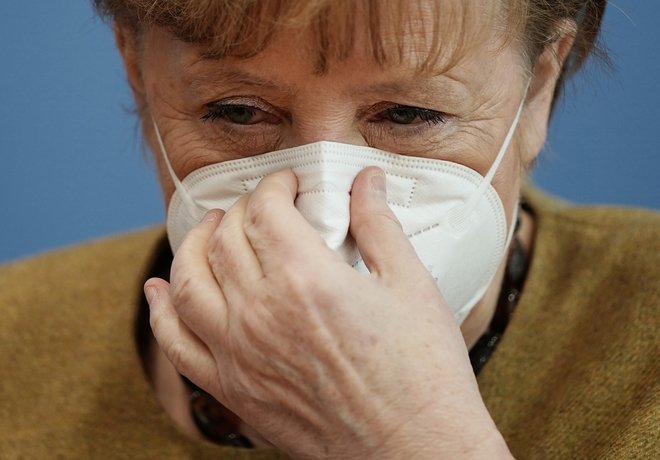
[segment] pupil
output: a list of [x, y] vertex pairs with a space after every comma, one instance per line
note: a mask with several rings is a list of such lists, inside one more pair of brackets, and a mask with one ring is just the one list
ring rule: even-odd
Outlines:
[[239, 124], [245, 124], [249, 123], [254, 115], [254, 109], [246, 107], [234, 107], [227, 115], [230, 120], [234, 123]]
[[417, 113], [409, 108], [403, 107], [390, 109], [389, 113], [391, 121], [398, 124], [409, 124], [413, 122], [417, 117]]

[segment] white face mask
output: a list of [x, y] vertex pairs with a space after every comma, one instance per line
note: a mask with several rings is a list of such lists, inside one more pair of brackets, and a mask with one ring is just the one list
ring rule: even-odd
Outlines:
[[213, 209], [227, 210], [243, 195], [253, 190], [264, 175], [290, 167], [298, 178], [298, 193], [295, 203], [297, 209], [320, 234], [330, 248], [338, 252], [346, 262], [362, 272], [368, 271], [348, 230], [350, 218], [350, 192], [355, 175], [367, 166], [378, 166], [384, 170], [387, 180], [387, 199], [421, 261], [429, 271], [460, 324], [485, 293], [504, 255], [514, 230], [511, 224], [507, 237], [507, 223], [501, 200], [490, 183], [510, 143], [523, 107], [522, 102], [501, 148], [486, 177], [465, 166], [452, 162], [394, 154], [371, 148], [325, 141], [206, 166], [192, 172], [180, 182], [172, 169], [155, 121], [154, 126], [162, 152], [176, 188], [170, 203], [167, 218], [167, 231], [172, 249], [176, 252], [188, 231], [199, 222], [207, 211]]

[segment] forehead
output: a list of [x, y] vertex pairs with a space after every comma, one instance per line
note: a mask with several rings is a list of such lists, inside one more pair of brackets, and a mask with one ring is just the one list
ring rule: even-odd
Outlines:
[[305, 53], [313, 64], [316, 73], [323, 75], [333, 63], [340, 63], [357, 54], [381, 66], [406, 64], [423, 73], [432, 69], [436, 72], [451, 67], [474, 47], [490, 43], [507, 41], [501, 32], [506, 30], [508, 36], [513, 36], [500, 0], [486, 0], [474, 1], [452, 0], [275, 0], [260, 2], [249, 0], [217, 0], [204, 3], [208, 11], [178, 12], [178, 21], [165, 18], [155, 21], [165, 25], [179, 39], [195, 45], [203, 59], [214, 59], [227, 57], [242, 58], [254, 57], [267, 48], [281, 35], [289, 37], [290, 47], [298, 53]]

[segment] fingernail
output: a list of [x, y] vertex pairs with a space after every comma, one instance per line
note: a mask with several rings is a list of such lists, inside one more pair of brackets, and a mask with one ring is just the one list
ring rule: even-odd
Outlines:
[[150, 285], [151, 286], [145, 286], [145, 295], [149, 304], [150, 304], [156, 299], [157, 295], [157, 290], [155, 287]]
[[218, 212], [215, 210], [211, 210], [206, 213], [203, 219], [203, 223], [204, 222], [212, 223], [218, 220]]
[[371, 183], [372, 189], [377, 195], [382, 196], [386, 196], [386, 180], [385, 176], [383, 172], [379, 172], [371, 175]]

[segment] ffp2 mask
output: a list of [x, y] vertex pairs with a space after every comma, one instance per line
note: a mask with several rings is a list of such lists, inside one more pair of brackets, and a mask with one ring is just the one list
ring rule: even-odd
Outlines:
[[154, 125], [161, 149], [176, 188], [168, 209], [167, 228], [172, 249], [176, 252], [186, 234], [203, 216], [206, 211], [217, 208], [227, 210], [243, 195], [253, 190], [264, 175], [289, 167], [297, 175], [299, 187], [294, 206], [319, 233], [331, 249], [337, 251], [345, 261], [359, 271], [367, 271], [354, 240], [348, 232], [350, 219], [350, 192], [353, 180], [359, 171], [368, 166], [379, 166], [387, 176], [388, 202], [419, 257], [429, 271], [460, 324], [485, 293], [502, 259], [513, 231], [512, 225], [507, 235], [507, 223], [501, 200], [490, 183], [508, 147], [522, 110], [522, 102], [500, 151], [485, 177], [465, 166], [448, 161], [400, 155], [366, 147], [324, 141], [259, 155], [205, 166], [192, 172], [180, 182], [172, 169], [155, 120]]

